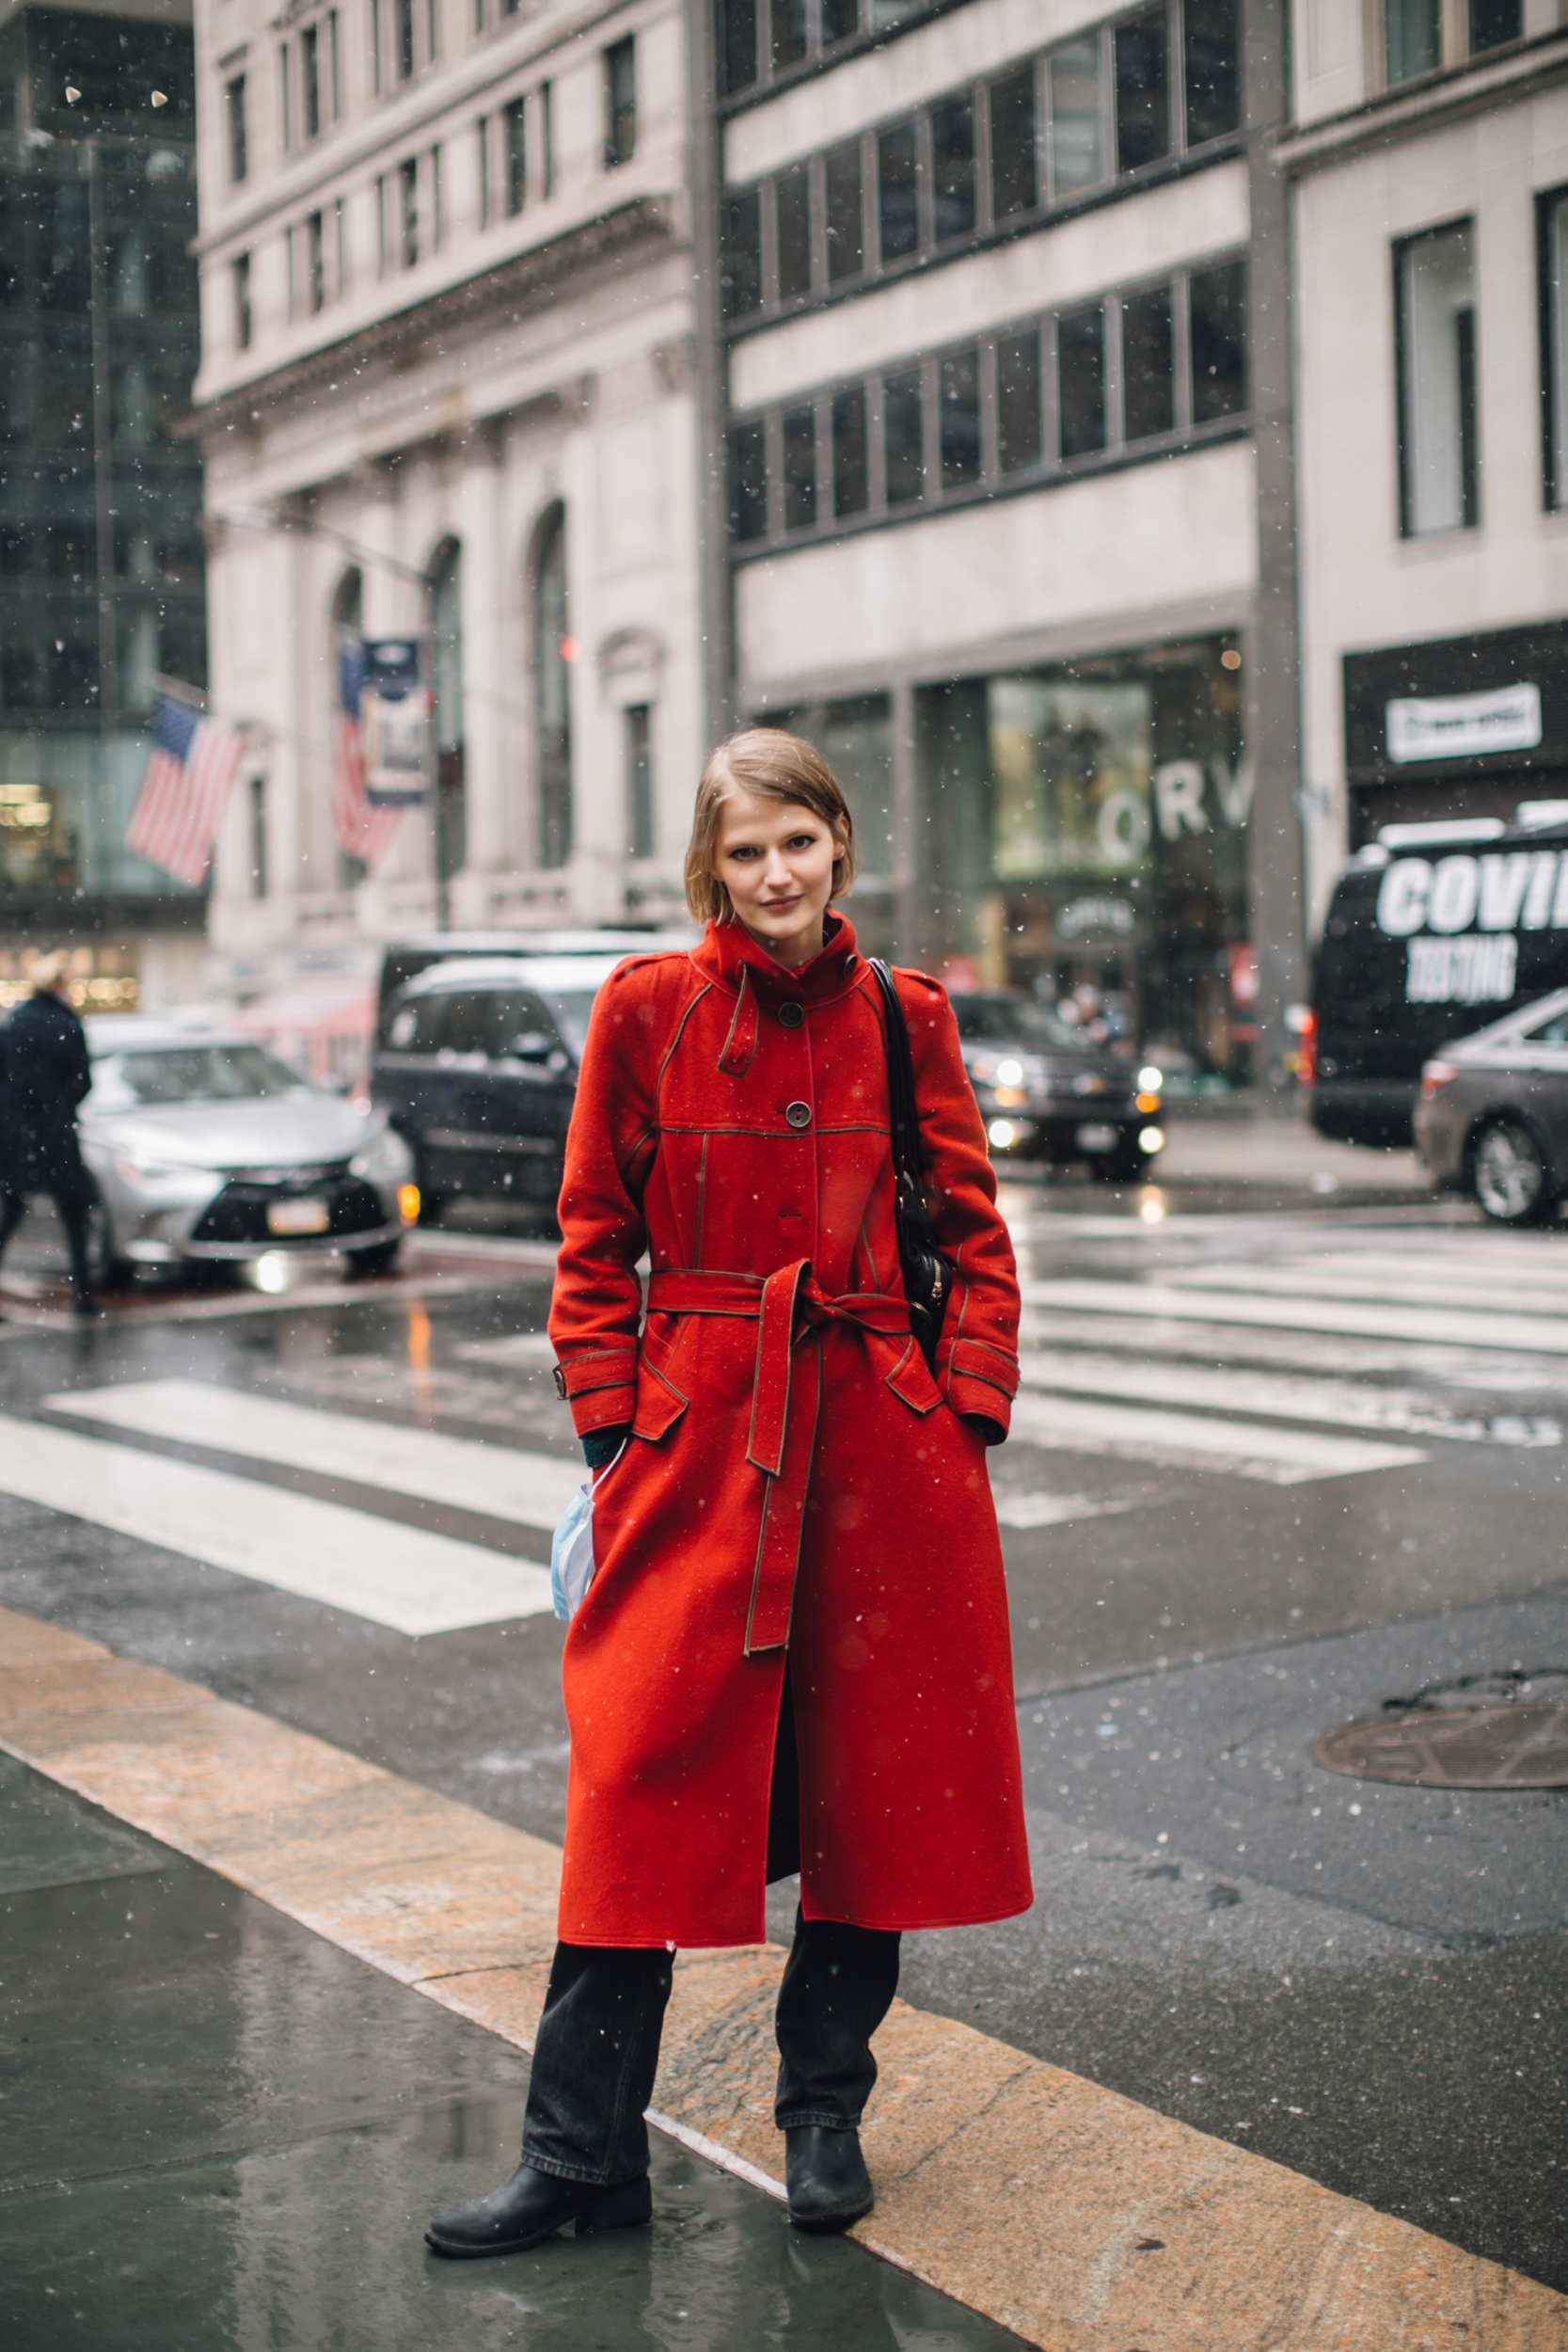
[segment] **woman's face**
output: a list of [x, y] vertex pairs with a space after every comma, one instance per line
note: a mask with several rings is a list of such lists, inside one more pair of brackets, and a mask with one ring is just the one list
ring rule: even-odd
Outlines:
[[832, 866], [842, 846], [829, 823], [802, 805], [765, 800], [736, 791], [721, 803], [713, 871], [727, 888], [737, 916], [749, 930], [782, 964], [793, 968], [807, 961], [822, 948], [824, 917], [832, 893]]

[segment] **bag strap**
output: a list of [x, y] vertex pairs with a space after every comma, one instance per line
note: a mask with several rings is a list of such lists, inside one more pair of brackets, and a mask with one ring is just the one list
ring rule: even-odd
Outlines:
[[893, 1156], [898, 1199], [906, 1213], [921, 1216], [923, 1210], [923, 1157], [920, 1147], [917, 1104], [911, 1049], [904, 1010], [890, 966], [883, 959], [873, 957], [867, 960], [882, 996], [885, 1020]]

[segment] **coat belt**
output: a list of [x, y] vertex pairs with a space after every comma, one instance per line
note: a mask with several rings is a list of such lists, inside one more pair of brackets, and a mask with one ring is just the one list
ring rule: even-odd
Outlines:
[[748, 1656], [786, 1643], [820, 1396], [820, 1354], [813, 1348], [796, 1377], [795, 1343], [807, 1330], [837, 1320], [891, 1341], [912, 1344], [907, 1302], [886, 1293], [827, 1294], [813, 1277], [810, 1260], [801, 1259], [765, 1278], [692, 1269], [658, 1269], [648, 1278], [647, 1311], [757, 1321], [759, 1327], [747, 1459], [765, 1478], [755, 1574], [745, 1647]]

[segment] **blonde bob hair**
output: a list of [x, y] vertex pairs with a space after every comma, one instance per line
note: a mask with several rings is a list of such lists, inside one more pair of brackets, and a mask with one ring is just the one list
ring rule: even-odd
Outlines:
[[736, 918], [729, 891], [715, 870], [722, 804], [737, 791], [778, 803], [800, 805], [830, 827], [839, 847], [832, 868], [832, 896], [836, 899], [848, 892], [857, 872], [852, 818], [841, 787], [822, 756], [809, 742], [780, 728], [758, 725], [732, 735], [712, 751], [699, 784], [685, 869], [685, 885], [688, 906], [696, 920], [724, 923]]

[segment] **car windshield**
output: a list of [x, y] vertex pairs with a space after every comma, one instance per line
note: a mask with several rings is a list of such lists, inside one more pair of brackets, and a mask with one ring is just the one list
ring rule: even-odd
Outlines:
[[97, 1065], [93, 1089], [106, 1106], [120, 1104], [154, 1105], [274, 1099], [310, 1099], [316, 1091], [299, 1073], [257, 1045], [214, 1043], [124, 1052]]
[[585, 1047], [590, 1017], [598, 991], [595, 987], [578, 990], [550, 991], [547, 1001], [563, 1036], [577, 1057], [580, 1059]]
[[968, 1042], [1020, 1045], [1040, 1049], [1089, 1050], [1089, 1042], [1052, 1011], [1025, 996], [998, 993], [956, 994], [952, 1000], [961, 1041]]

